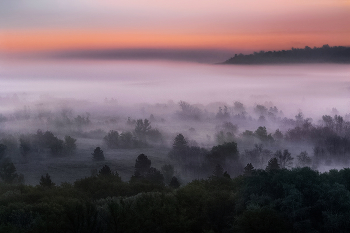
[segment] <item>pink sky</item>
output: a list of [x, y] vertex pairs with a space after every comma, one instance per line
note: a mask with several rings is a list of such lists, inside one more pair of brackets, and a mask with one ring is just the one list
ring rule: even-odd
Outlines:
[[29, 1], [21, 0], [15, 1], [5, 0], [0, 2], [0, 51], [6, 52], [39, 51], [54, 50], [126, 48], [205, 49], [226, 49], [239, 52], [248, 51], [290, 49], [291, 47], [318, 46], [325, 44], [350, 46], [350, 0], [297, 0], [289, 1], [267, 0], [219, 0], [213, 1], [203, 0], [199, 1], [191, 0], [164, 1], [160, 0], [132, 0], [104, 1], [78, 0], [74, 1], [62, 0], [35, 0]]

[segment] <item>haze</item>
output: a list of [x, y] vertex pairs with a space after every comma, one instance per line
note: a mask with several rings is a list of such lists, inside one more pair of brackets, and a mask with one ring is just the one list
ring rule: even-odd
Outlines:
[[105, 98], [115, 98], [120, 105], [127, 105], [147, 102], [152, 104], [159, 103], [165, 103], [170, 100], [177, 102], [184, 100], [194, 103], [208, 104], [212, 102], [223, 102], [230, 104], [237, 100], [249, 105], [271, 102], [279, 107], [286, 113], [295, 114], [300, 110], [310, 115], [316, 115], [326, 112], [334, 107], [344, 114], [348, 113], [350, 105], [350, 92], [349, 65], [319, 64], [305, 65], [234, 66], [158, 61], [114, 61], [58, 60], [60, 61], [14, 62], [8, 62], [1, 68], [1, 95], [8, 95], [25, 93], [38, 102], [40, 96], [49, 96], [63, 98], [70, 98], [89, 101], [96, 104], [102, 103]]
[[[127, 181], [133, 173], [134, 154], [150, 152], [158, 167], [171, 160], [168, 155], [175, 136], [182, 133], [192, 146], [200, 146], [207, 150], [218, 144], [233, 140], [237, 141], [242, 163], [250, 162], [247, 157], [254, 146], [262, 143], [273, 155], [272, 150], [289, 149], [294, 159], [302, 151], [307, 151], [314, 160], [313, 167], [318, 169], [347, 166], [348, 162], [339, 159], [332, 164], [324, 158], [319, 161], [313, 154], [320, 142], [301, 141], [297, 145], [290, 138], [294, 128], [311, 124], [317, 130], [325, 126], [325, 120], [334, 119], [344, 119], [344, 130], [338, 136], [345, 136], [350, 114], [350, 65], [344, 64], [242, 65], [217, 65], [238, 53], [249, 53], [262, 50], [278, 50], [319, 46], [326, 44], [333, 46], [349, 46], [350, 1], [300, 1], [284, 2], [272, 0], [260, 1], [200, 1], [179, 1], [173, 2], [155, 1], [49, 1], [36, 0], [31, 2], [23, 1], [0, 1], [0, 124], [3, 143], [13, 142], [9, 155], [19, 171], [25, 174], [27, 182], [35, 185], [44, 171], [53, 173], [60, 182], [74, 180], [88, 175], [99, 164], [91, 162], [91, 151], [100, 145], [105, 150], [108, 163], [118, 166], [122, 178]], [[20, 154], [19, 140], [22, 134], [32, 137], [38, 130], [51, 131], [61, 139], [69, 135], [77, 138], [77, 153], [71, 157], [52, 157], [47, 149], [43, 155], [32, 150], [33, 158], [29, 160]], [[111, 130], [136, 137], [134, 129], [136, 120], [153, 118], [152, 127], [158, 129], [162, 139], [144, 147], [130, 148], [109, 148], [104, 139]], [[255, 132], [258, 127], [265, 127], [270, 137], [278, 129], [287, 136], [282, 144], [263, 141]], [[205, 177], [207, 173], [189, 174], [185, 172], [180, 176], [187, 182], [194, 178]], [[220, 138], [227, 122], [232, 129], [234, 136], [224, 139]], [[64, 166], [74, 164], [78, 176], [71, 175], [72, 170]], [[226, 109], [231, 116], [222, 119], [219, 114]], [[253, 166], [263, 168], [268, 161], [263, 160]], [[182, 171], [184, 164], [171, 161]], [[239, 174], [239, 169], [230, 168], [235, 176]], [[62, 178], [58, 168], [65, 170]]]

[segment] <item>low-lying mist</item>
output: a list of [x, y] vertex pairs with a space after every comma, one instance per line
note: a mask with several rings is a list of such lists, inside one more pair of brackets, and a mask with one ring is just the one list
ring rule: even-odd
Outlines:
[[[4, 62], [1, 68], [0, 113], [0, 144], [6, 147], [1, 153], [2, 159], [10, 158], [19, 173], [23, 174], [27, 184], [38, 184], [41, 175], [48, 173], [56, 183], [73, 181], [90, 175], [93, 171], [106, 163], [119, 173], [123, 180], [129, 180], [134, 172], [135, 159], [140, 154], [146, 154], [152, 162], [152, 166], [159, 170], [166, 164], [173, 165], [175, 174], [183, 182], [210, 176], [218, 164], [232, 176], [242, 174], [247, 164], [251, 163], [255, 168], [265, 169], [271, 159], [277, 158], [280, 166], [286, 168], [308, 166], [321, 171], [348, 166], [350, 155], [350, 92], [349, 65], [324, 64], [320, 65], [247, 66], [209, 65], [189, 63], [154, 61], [51, 61], [30, 62]], [[104, 151], [104, 160], [94, 160], [92, 154], [98, 146]], [[178, 147], [177, 141], [183, 146]]]

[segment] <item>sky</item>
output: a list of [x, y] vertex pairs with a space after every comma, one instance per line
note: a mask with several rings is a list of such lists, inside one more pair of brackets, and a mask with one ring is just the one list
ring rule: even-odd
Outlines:
[[0, 54], [38, 54], [47, 53], [61, 56], [87, 56], [94, 55], [105, 56], [106, 51], [114, 51], [122, 57], [152, 56], [177, 58], [179, 51], [184, 57], [219, 56], [226, 56], [230, 53], [249, 53], [262, 50], [274, 50], [320, 46], [327, 44], [331, 46], [350, 46], [350, 0], [295, 0], [291, 1], [269, 0], [166, 0], [120, 0], [116, 1], [108, 0], [30, 0], [0, 0]]

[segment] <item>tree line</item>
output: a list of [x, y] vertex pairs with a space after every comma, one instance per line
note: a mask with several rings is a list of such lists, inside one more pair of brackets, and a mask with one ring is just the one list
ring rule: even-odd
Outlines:
[[255, 52], [252, 54], [244, 55], [241, 53], [236, 55], [222, 63], [225, 64], [261, 64], [300, 63], [350, 63], [350, 47], [340, 46], [335, 46], [331, 47], [327, 44], [321, 47], [317, 47], [311, 48], [309, 46], [305, 46], [305, 48], [292, 48], [291, 50], [271, 51], [266, 51]]
[[76, 181], [72, 184], [66, 182], [56, 186], [48, 174], [41, 177], [39, 186], [0, 183], [0, 232], [133, 232], [279, 232], [349, 232], [350, 226], [348, 219], [350, 212], [350, 169], [332, 170], [323, 174], [307, 167], [288, 169], [279, 168], [278, 163], [272, 162], [263, 170], [247, 165], [243, 173], [235, 178], [217, 174], [217, 169], [206, 179], [195, 180], [183, 186], [167, 184], [159, 181], [165, 178], [153, 168], [146, 155], [139, 155], [136, 160], [134, 177], [128, 182], [122, 181], [117, 172], [113, 171], [107, 166], [103, 166], [97, 174]]

